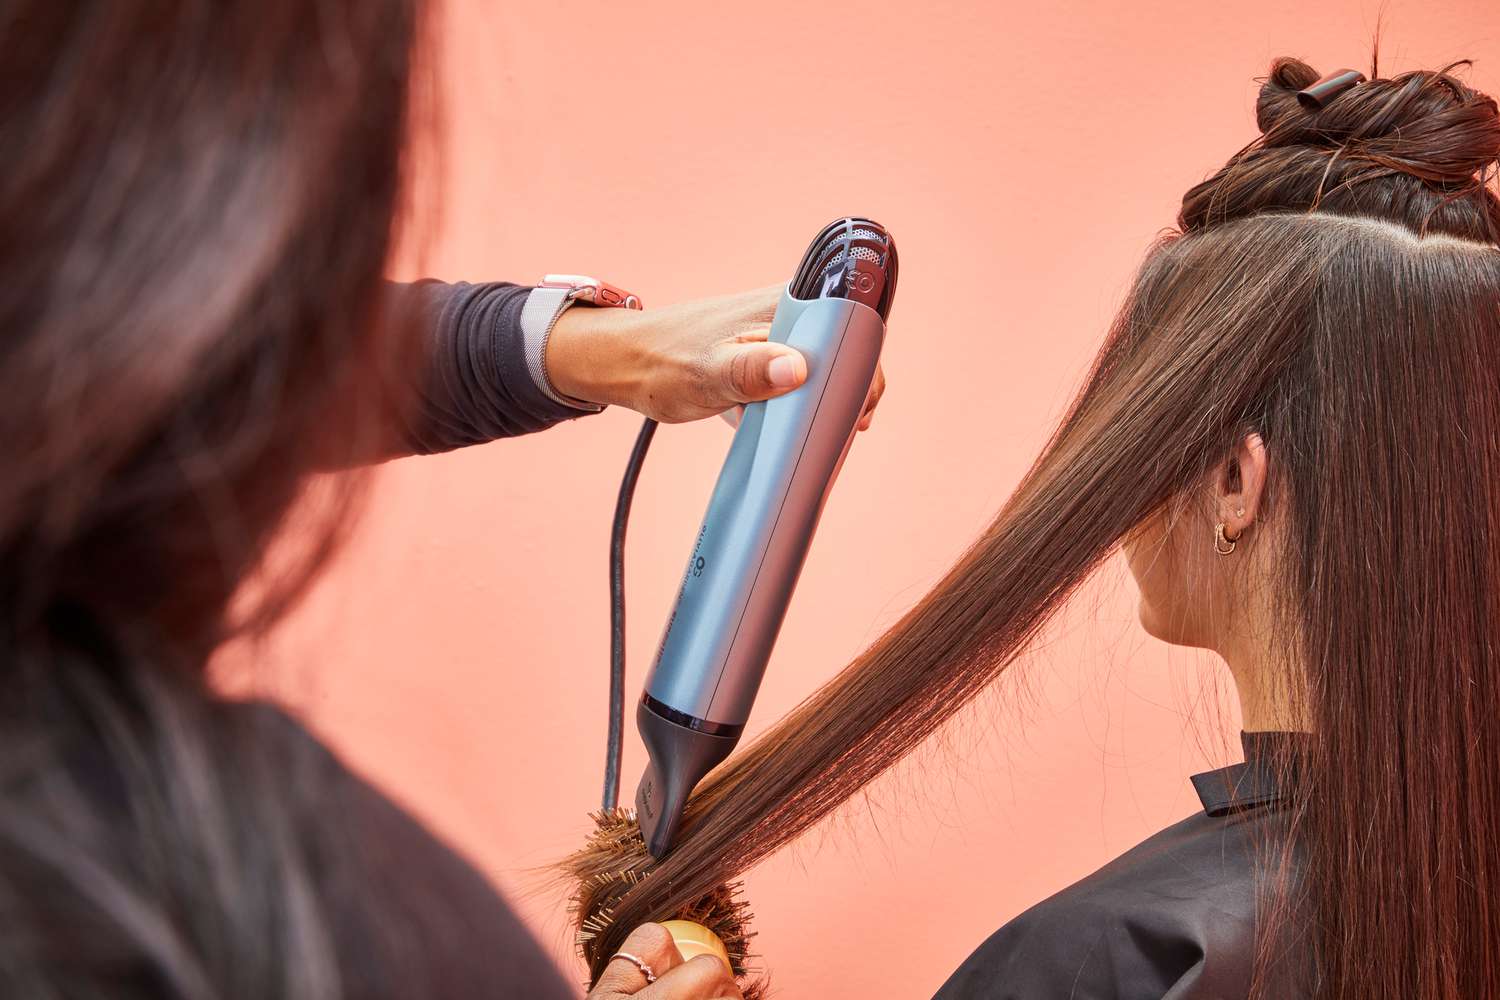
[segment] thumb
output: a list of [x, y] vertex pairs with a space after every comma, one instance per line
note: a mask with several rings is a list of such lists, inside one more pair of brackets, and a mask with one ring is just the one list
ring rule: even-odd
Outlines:
[[718, 387], [723, 396], [722, 402], [727, 405], [765, 400], [788, 392], [805, 383], [808, 374], [806, 360], [798, 351], [784, 345], [761, 342], [726, 347], [720, 356], [718, 368]]

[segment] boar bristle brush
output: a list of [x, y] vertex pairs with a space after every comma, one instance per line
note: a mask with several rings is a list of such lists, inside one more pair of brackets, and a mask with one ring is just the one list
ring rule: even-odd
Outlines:
[[[610, 560], [612, 611], [610, 710], [603, 802], [586, 845], [561, 865], [564, 875], [577, 880], [573, 903], [578, 945], [596, 973], [608, 957], [598, 952], [605, 937], [618, 941], [612, 918], [619, 900], [646, 880], [673, 844], [690, 792], [733, 750], [744, 728], [826, 499], [848, 452], [877, 370], [897, 277], [896, 245], [883, 227], [865, 218], [841, 218], [815, 237], [779, 303], [768, 340], [796, 348], [807, 360], [808, 378], [797, 390], [772, 400], [746, 405], [706, 513], [637, 710], [637, 724], [649, 757], [632, 809], [617, 806], [624, 709], [624, 540], [633, 492], [657, 424], [648, 418], [636, 439], [615, 508]], [[736, 976], [747, 975], [749, 914], [737, 883], [721, 885], [678, 912], [656, 919], [697, 923], [717, 937]], [[747, 1000], [763, 996], [765, 983], [758, 979], [743, 987]], [[679, 937], [680, 951], [692, 942]]]

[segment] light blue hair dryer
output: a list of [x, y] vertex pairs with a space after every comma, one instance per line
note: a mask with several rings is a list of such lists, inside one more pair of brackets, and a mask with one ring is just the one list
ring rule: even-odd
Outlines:
[[671, 847], [689, 794], [702, 778], [731, 753], [743, 731], [825, 502], [851, 444], [875, 375], [897, 280], [896, 245], [883, 227], [865, 218], [843, 218], [827, 226], [812, 243], [781, 298], [768, 339], [795, 347], [808, 361], [806, 384], [783, 397], [747, 405], [693, 546], [682, 585], [637, 710], [637, 724], [650, 759], [635, 796], [636, 812], [649, 853], [660, 859]]

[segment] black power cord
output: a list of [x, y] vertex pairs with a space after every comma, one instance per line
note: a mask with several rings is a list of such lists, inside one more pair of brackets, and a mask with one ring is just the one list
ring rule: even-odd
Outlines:
[[658, 425], [657, 421], [647, 417], [636, 437], [618, 494], [613, 521], [610, 550], [611, 647], [607, 744], [602, 803], [604, 810], [615, 809], [619, 796], [625, 693], [625, 614], [624, 559], [626, 531], [634, 493], [644, 460]]

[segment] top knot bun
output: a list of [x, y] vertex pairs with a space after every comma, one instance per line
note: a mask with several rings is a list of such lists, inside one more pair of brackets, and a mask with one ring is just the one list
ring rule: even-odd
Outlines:
[[1436, 183], [1462, 185], [1492, 167], [1500, 157], [1500, 110], [1493, 99], [1471, 89], [1448, 73], [1464, 63], [1456, 63], [1438, 72], [1417, 71], [1389, 79], [1375, 79], [1354, 86], [1319, 108], [1308, 108], [1296, 95], [1319, 79], [1321, 74], [1296, 59], [1278, 59], [1263, 85], [1257, 103], [1257, 119], [1265, 148], [1307, 146], [1354, 156]]
[[1436, 71], [1419, 71], [1361, 82], [1318, 103], [1300, 101], [1297, 94], [1320, 80], [1320, 74], [1303, 62], [1286, 58], [1275, 61], [1259, 93], [1256, 116], [1262, 135], [1232, 158], [1221, 170], [1185, 194], [1178, 227], [1187, 232], [1256, 213], [1324, 211], [1386, 219], [1420, 232], [1432, 231], [1500, 244], [1500, 201], [1490, 186], [1500, 159], [1500, 110], [1494, 100], [1450, 75], [1463, 61]]

